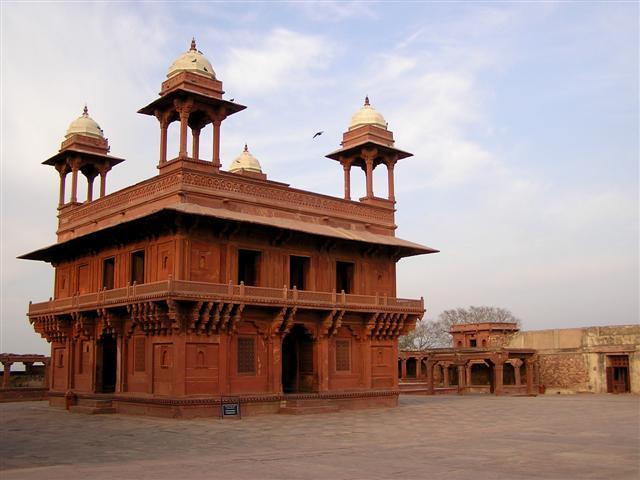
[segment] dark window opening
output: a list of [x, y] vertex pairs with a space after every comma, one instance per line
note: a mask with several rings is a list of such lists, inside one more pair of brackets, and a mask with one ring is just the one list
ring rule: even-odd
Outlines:
[[353, 292], [353, 287], [354, 264], [350, 262], [346, 262], [336, 261], [336, 291], [341, 292], [343, 291], [348, 294]]
[[114, 288], [114, 282], [115, 262], [115, 258], [111, 257], [103, 260], [103, 280], [102, 284], [103, 288], [109, 290]]
[[350, 340], [336, 340], [336, 371], [350, 371]]
[[131, 253], [131, 283], [135, 283], [140, 284], [144, 283], [145, 256], [144, 251], [139, 251]]
[[255, 286], [258, 282], [258, 277], [260, 257], [260, 252], [248, 250], [238, 250], [238, 284], [243, 283], [248, 286]]
[[238, 369], [238, 374], [255, 374], [256, 370], [255, 353], [255, 338], [244, 338], [240, 337], [238, 340], [237, 361]]
[[477, 345], [477, 341], [475, 339], [471, 339], [470, 342], [470, 347], [476, 347]]
[[104, 393], [111, 393], [115, 391], [116, 381], [117, 359], [117, 348], [115, 339], [109, 335], [105, 335], [99, 342], [99, 348], [100, 348], [96, 366], [97, 372], [97, 391]]
[[307, 281], [310, 261], [308, 257], [295, 256], [291, 255], [289, 265], [290, 283], [289, 287], [292, 288], [296, 287], [299, 290], [305, 290], [307, 287]]

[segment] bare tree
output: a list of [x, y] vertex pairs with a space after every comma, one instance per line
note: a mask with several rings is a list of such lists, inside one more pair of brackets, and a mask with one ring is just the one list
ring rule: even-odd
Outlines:
[[453, 325], [459, 324], [493, 322], [502, 323], [515, 323], [520, 327], [521, 321], [508, 310], [503, 308], [486, 306], [471, 306], [467, 308], [459, 308], [442, 311], [437, 320], [422, 320], [417, 323], [415, 330], [399, 339], [399, 349], [404, 350], [422, 350], [432, 348], [443, 348], [451, 346], [451, 337], [449, 331]]

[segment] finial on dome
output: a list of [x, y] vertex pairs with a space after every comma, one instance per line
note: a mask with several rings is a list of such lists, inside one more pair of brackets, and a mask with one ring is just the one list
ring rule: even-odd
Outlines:
[[364, 104], [365, 106], [369, 106], [370, 104], [368, 94], [366, 97], [365, 95], [365, 100]]
[[82, 116], [87, 117], [88, 117], [88, 108], [86, 103], [85, 103]]
[[244, 148], [244, 152], [248, 152], [248, 148], [247, 143], [245, 143]]
[[195, 38], [196, 37], [192, 37], [191, 45], [190, 47], [190, 51], [197, 51], [196, 43]]

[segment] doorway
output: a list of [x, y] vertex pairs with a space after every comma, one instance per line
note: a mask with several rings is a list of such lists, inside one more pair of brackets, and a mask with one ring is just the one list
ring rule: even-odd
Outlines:
[[282, 344], [282, 383], [283, 393], [293, 393], [310, 392], [314, 391], [314, 372], [313, 349], [313, 340], [307, 333], [302, 325], [296, 324], [285, 337]]
[[117, 364], [117, 347], [115, 338], [108, 334], [102, 336], [98, 343], [98, 352], [96, 368], [96, 378], [97, 380], [96, 391], [100, 393], [115, 393]]
[[617, 356], [608, 356], [607, 359], [606, 375], [607, 379], [607, 393], [626, 393], [630, 391], [629, 378], [629, 367], [628, 356], [624, 355], [619, 355]]

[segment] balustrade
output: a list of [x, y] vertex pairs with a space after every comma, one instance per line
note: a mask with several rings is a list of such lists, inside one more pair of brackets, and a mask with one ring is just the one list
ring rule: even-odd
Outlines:
[[404, 309], [419, 310], [424, 308], [423, 300], [405, 299], [374, 295], [376, 296], [327, 292], [322, 292], [282, 288], [275, 288], [213, 283], [169, 279], [145, 284], [134, 284], [119, 288], [84, 294], [38, 303], [30, 303], [29, 314], [34, 316], [58, 312], [75, 308], [87, 308], [125, 303], [140, 298], [161, 297], [169, 295], [176, 297], [187, 297], [192, 296], [216, 298], [237, 302], [248, 303], [269, 300], [278, 300], [284, 303], [324, 305], [330, 307], [334, 305], [376, 307], [400, 307]]

